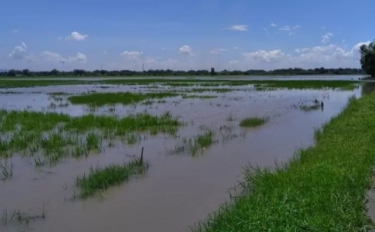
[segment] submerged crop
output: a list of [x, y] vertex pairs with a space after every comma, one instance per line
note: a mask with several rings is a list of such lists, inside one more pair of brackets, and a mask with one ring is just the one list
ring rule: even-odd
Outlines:
[[95, 194], [100, 191], [103, 191], [111, 187], [126, 181], [131, 177], [138, 174], [142, 174], [148, 169], [148, 164], [139, 159], [138, 159], [125, 164], [113, 164], [109, 166], [102, 168], [98, 167], [94, 168], [92, 167], [89, 174], [82, 177], [77, 177], [76, 182], [76, 186], [80, 188], [81, 192], [81, 197], [86, 198]]
[[0, 156], [6, 157], [16, 153], [23, 153], [34, 158], [36, 164], [55, 163], [63, 158], [72, 156], [73, 157], [85, 156], [92, 150], [96, 150], [101, 151], [103, 140], [120, 139], [134, 143], [139, 136], [134, 136], [134, 133], [147, 132], [153, 135], [160, 132], [163, 133], [174, 134], [177, 130], [179, 126], [183, 125], [181, 121], [167, 113], [159, 116], [155, 116], [144, 113], [132, 115], [123, 118], [119, 118], [114, 116], [107, 116], [87, 115], [79, 117], [72, 117], [68, 115], [55, 113], [46, 113], [23, 111], [10, 111], [0, 110]]

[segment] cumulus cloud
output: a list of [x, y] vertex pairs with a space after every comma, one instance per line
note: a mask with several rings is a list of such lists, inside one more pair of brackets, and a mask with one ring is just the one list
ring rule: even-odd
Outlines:
[[68, 60], [71, 62], [79, 62], [83, 63], [87, 62], [87, 56], [84, 54], [80, 52], [79, 52], [75, 55], [77, 56], [69, 57], [68, 56]]
[[322, 40], [320, 40], [324, 43], [325, 43], [329, 42], [330, 38], [334, 35], [333, 34], [329, 32], [327, 33], [322, 36]]
[[86, 40], [88, 37], [88, 35], [84, 35], [79, 33], [80, 32], [73, 31], [75, 32], [73, 32], [68, 36], [64, 38], [67, 40], [82, 41]]
[[189, 48], [191, 47], [187, 45], [183, 45], [183, 46], [179, 48], [179, 53], [185, 55], [192, 56], [193, 54], [193, 52], [191, 48]]
[[26, 55], [27, 47], [25, 43], [23, 42], [22, 41], [21, 45], [17, 46], [16, 45], [10, 54], [9, 52], [9, 57], [13, 59], [19, 60], [24, 59]]
[[59, 54], [55, 52], [48, 51], [44, 51], [40, 53], [41, 58], [46, 61], [57, 62], [64, 62], [67, 60]]
[[87, 56], [84, 54], [80, 52], [79, 52], [74, 56], [69, 56], [66, 58], [59, 54], [59, 53], [49, 51], [45, 51], [41, 53], [40, 52], [40, 56], [43, 61], [52, 62], [64, 62], [62, 63], [69, 62], [75, 62], [86, 63], [87, 61]]
[[275, 23], [271, 22], [270, 25], [272, 27], [277, 27], [277, 25]]
[[296, 67], [307, 68], [325, 67], [329, 68], [348, 67], [359, 67], [359, 60], [360, 56], [359, 49], [361, 45], [370, 43], [370, 41], [358, 43], [348, 50], [338, 45], [333, 44], [322, 46], [317, 46], [294, 49], [294, 55], [288, 54], [280, 49], [267, 51], [268, 50], [261, 50], [242, 53], [244, 60], [237, 64], [237, 67], [243, 67], [243, 69], [264, 69], [268, 70], [272, 69]]
[[247, 25], [232, 25], [231, 27], [227, 28], [224, 29], [231, 30], [240, 31], [245, 32], [243, 31], [248, 31]]
[[279, 60], [286, 56], [286, 54], [280, 50], [275, 50], [267, 51], [263, 50], [259, 50], [254, 52], [242, 53], [242, 54], [245, 58], [245, 60], [250, 61], [252, 60], [255, 61], [274, 62]]

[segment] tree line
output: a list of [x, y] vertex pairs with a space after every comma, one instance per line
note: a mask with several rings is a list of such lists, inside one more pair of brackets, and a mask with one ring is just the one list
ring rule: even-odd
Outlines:
[[352, 68], [343, 68], [329, 69], [321, 67], [322, 68], [308, 69], [297, 68], [281, 69], [277, 69], [268, 71], [264, 70], [250, 70], [244, 71], [236, 70], [228, 71], [230, 70], [225, 70], [218, 72], [213, 68], [210, 70], [188, 70], [190, 71], [172, 70], [168, 69], [164, 70], [160, 69], [143, 71], [121, 70], [115, 70], [111, 71], [105, 70], [98, 70], [90, 71], [77, 69], [70, 71], [60, 71], [56, 69], [49, 71], [31, 71], [27, 69], [21, 70], [11, 70], [0, 72], [0, 76], [7, 77], [24, 76], [28, 77], [37, 76], [41, 77], [42, 76], [91, 76], [218, 76], [229, 76], [252, 75], [342, 75], [365, 74], [365, 73], [362, 69]]

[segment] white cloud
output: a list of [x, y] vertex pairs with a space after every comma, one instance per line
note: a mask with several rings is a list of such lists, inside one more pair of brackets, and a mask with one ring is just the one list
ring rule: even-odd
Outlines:
[[296, 25], [294, 26], [288, 26], [280, 27], [279, 30], [288, 31], [296, 30], [296, 29], [300, 28], [300, 25]]
[[122, 55], [120, 56], [134, 57], [138, 57], [142, 55], [143, 53], [144, 52], [134, 51], [125, 51], [119, 55]]
[[346, 67], [359, 68], [359, 57], [360, 59], [359, 49], [361, 45], [370, 43], [370, 41], [357, 43], [350, 49], [345, 49], [337, 45], [333, 44], [322, 46], [318, 46], [303, 48], [298, 48], [294, 50], [296, 54], [294, 55], [288, 54], [281, 50], [270, 50], [272, 51], [260, 50], [246, 53], [242, 53], [244, 60], [236, 64], [236, 67], [240, 67], [243, 69], [264, 69], [268, 70], [272, 69], [297, 67], [306, 68], [313, 68], [320, 67], [333, 68]]
[[286, 56], [287, 55], [280, 50], [264, 51], [266, 50], [258, 50], [258, 51], [246, 53], [242, 53], [242, 54], [245, 58], [245, 60], [250, 61], [254, 61], [273, 62], [278, 61]]
[[235, 46], [234, 45], [233, 49], [236, 50], [239, 48]]
[[327, 33], [322, 36], [322, 40], [320, 40], [324, 43], [325, 43], [329, 42], [330, 38], [334, 35], [333, 34], [329, 32]]
[[12, 29], [12, 32], [15, 33], [19, 32], [21, 30], [17, 29]]
[[263, 28], [263, 30], [266, 32], [264, 33], [268, 33], [269, 32], [267, 28]]
[[187, 45], [183, 45], [183, 46], [179, 48], [179, 53], [181, 54], [190, 56], [193, 55], [192, 49]]
[[109, 53], [105, 50], [104, 52], [103, 50], [103, 54], [106, 55]]
[[210, 52], [212, 54], [219, 54], [219, 53], [227, 51], [227, 49], [221, 48], [217, 49], [215, 49]]
[[75, 32], [73, 32], [68, 36], [64, 38], [67, 40], [82, 41], [86, 40], [88, 37], [88, 35], [84, 35], [79, 33], [80, 32], [73, 31]]
[[75, 55], [77, 56], [71, 57], [70, 57], [67, 59], [71, 62], [80, 62], [84, 63], [87, 62], [87, 56], [84, 54], [79, 52]]
[[58, 53], [49, 51], [45, 51], [40, 54], [40, 56], [43, 61], [52, 62], [63, 62], [61, 63], [70, 62], [75, 62], [86, 63], [87, 61], [87, 56], [84, 54], [80, 52], [79, 52], [74, 56], [70, 56], [66, 58], [65, 58], [61, 55]]
[[277, 27], [277, 25], [275, 23], [271, 22], [270, 25], [272, 27]]
[[224, 29], [231, 30], [240, 31], [245, 32], [243, 31], [248, 31], [247, 25], [234, 25], [228, 28], [226, 28]]
[[241, 63], [240, 62], [239, 60], [232, 60], [230, 61], [229, 62], [230, 65]]
[[59, 54], [55, 52], [47, 51], [43, 51], [40, 55], [43, 60], [53, 62], [65, 62], [68, 61]]
[[22, 41], [21, 45], [17, 46], [15, 46], [13, 50], [9, 55], [10, 58], [18, 60], [23, 59], [24, 59], [26, 55], [27, 47], [25, 43], [23, 42]]
[[325, 28], [326, 30], [326, 26], [322, 26], [323, 31]]

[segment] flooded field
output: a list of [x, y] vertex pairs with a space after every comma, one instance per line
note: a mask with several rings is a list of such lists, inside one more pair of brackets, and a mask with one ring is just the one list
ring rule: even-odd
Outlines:
[[[3, 181], [0, 187], [0, 231], [85, 231], [89, 232], [104, 231], [189, 231], [189, 227], [204, 219], [238, 191], [236, 187], [242, 176], [243, 168], [248, 165], [272, 168], [277, 163], [288, 161], [296, 151], [314, 144], [315, 130], [341, 112], [351, 97], [363, 94], [362, 85], [351, 90], [323, 89], [270, 89], [253, 86], [198, 87], [158, 85], [97, 85], [50, 86], [27, 88], [0, 89], [0, 127], [3, 132], [0, 137], [0, 177]], [[95, 173], [96, 168], [107, 171]], [[100, 183], [104, 179], [107, 187]], [[108, 169], [113, 163], [118, 165]]]

